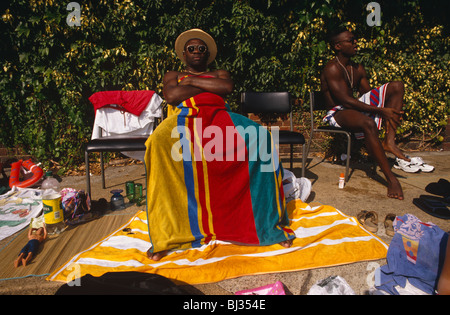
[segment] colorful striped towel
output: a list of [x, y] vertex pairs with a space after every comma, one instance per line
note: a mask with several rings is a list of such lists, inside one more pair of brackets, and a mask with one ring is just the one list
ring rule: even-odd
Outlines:
[[386, 257], [388, 246], [381, 240], [363, 228], [354, 217], [347, 216], [333, 207], [324, 205], [311, 206], [299, 200], [293, 200], [287, 206], [290, 224], [296, 235], [291, 248], [285, 248], [278, 244], [267, 246], [244, 246], [218, 241], [196, 248], [173, 251], [159, 261], [152, 261], [145, 254], [150, 245], [145, 211], [140, 212], [126, 224], [110, 235], [86, 250], [78, 254], [52, 273], [46, 280], [67, 282], [87, 274], [99, 276], [107, 272], [122, 271], [134, 271], [159, 274], [179, 283], [195, 284], [216, 282], [227, 279], [247, 275], [293, 271], [341, 265], [361, 261], [381, 259]]
[[271, 245], [294, 238], [294, 234], [288, 225], [282, 182], [282, 170], [272, 137], [269, 131], [246, 117], [229, 111], [224, 101], [220, 96], [210, 93], [201, 93], [183, 102], [178, 106], [180, 110], [178, 114], [165, 119], [148, 139], [145, 162], [147, 170], [147, 206], [150, 236], [154, 252], [175, 249], [198, 247], [215, 240], [219, 240], [254, 245]]

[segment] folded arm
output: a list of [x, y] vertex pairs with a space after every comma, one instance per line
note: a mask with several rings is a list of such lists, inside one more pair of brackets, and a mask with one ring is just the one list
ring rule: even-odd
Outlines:
[[181, 73], [174, 71], [168, 72], [165, 76], [163, 81], [164, 85], [163, 92], [164, 97], [169, 104], [173, 105], [177, 105], [183, 101], [198, 94], [205, 92], [213, 93], [224, 97], [232, 92], [234, 85], [229, 73], [223, 69], [207, 74], [213, 77], [206, 77], [192, 76], [186, 77], [178, 83]]

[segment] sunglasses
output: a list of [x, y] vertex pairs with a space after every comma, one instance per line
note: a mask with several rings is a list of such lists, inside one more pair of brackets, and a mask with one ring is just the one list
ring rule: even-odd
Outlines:
[[344, 40], [342, 40], [335, 43], [346, 42], [353, 43], [357, 41], [356, 37], [352, 37], [352, 38]]
[[192, 53], [197, 49], [199, 53], [203, 53], [202, 54], [208, 51], [208, 50], [207, 46], [203, 45], [188, 45], [186, 48], [186, 50], [190, 53]]

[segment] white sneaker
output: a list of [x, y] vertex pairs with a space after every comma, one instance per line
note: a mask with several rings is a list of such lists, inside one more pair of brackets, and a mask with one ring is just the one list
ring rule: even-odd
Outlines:
[[420, 167], [407, 161], [402, 159], [396, 158], [395, 165], [394, 163], [394, 168], [403, 170], [404, 171], [408, 173], [415, 173], [420, 171]]
[[431, 172], [434, 170], [434, 166], [427, 164], [423, 161], [421, 157], [408, 157], [411, 161], [411, 165], [417, 166], [423, 172]]

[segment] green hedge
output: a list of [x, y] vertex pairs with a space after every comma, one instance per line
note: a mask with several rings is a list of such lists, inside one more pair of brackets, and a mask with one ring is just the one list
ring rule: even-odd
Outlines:
[[0, 142], [7, 147], [20, 147], [46, 165], [51, 159], [68, 168], [83, 162], [83, 146], [90, 137], [94, 113], [88, 97], [97, 91], [151, 89], [161, 94], [163, 76], [166, 71], [182, 67], [173, 50], [175, 38], [184, 30], [195, 27], [201, 28], [213, 35], [218, 44], [220, 54], [212, 66], [231, 70], [236, 88], [229, 101], [234, 110], [238, 107], [239, 93], [246, 90], [265, 91], [288, 90], [297, 98], [307, 100], [309, 91], [319, 87], [318, 76], [323, 66], [332, 56], [325, 39], [327, 30], [340, 23], [346, 23], [360, 38], [361, 52], [358, 58], [368, 68], [371, 82], [374, 86], [392, 80], [403, 80], [406, 84], [405, 110], [407, 118], [398, 130], [399, 137], [410, 139], [422, 138], [425, 143], [440, 144], [449, 112], [449, 30], [445, 15], [448, 11], [448, 1], [379, 1], [382, 12], [382, 26], [370, 28], [366, 23], [368, 1], [333, 0], [321, 1], [220, 0], [216, 1], [187, 0], [164, 0], [139, 1], [121, 0], [81, 1], [81, 26], [70, 27], [66, 21], [68, 15], [67, 2], [52, 0], [13, 0], [2, 13], [0, 51], [1, 55], [0, 90], [2, 113], [0, 120]]

